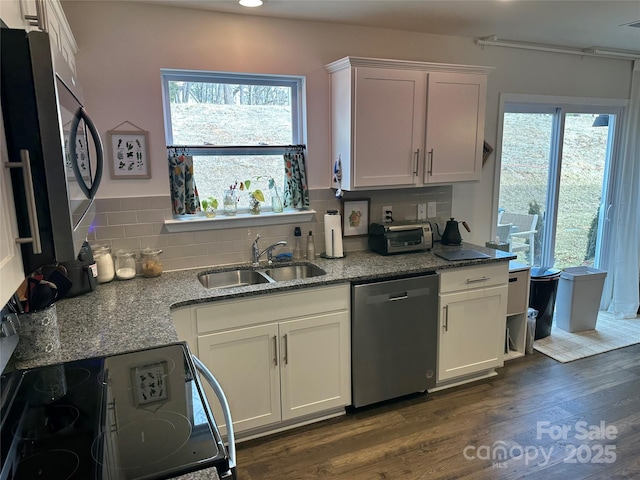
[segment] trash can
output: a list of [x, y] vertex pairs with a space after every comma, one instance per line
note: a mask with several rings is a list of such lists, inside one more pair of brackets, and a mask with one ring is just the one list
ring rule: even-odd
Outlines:
[[557, 291], [561, 270], [548, 267], [533, 267], [531, 271], [529, 307], [539, 311], [536, 319], [535, 340], [541, 339], [550, 335], [551, 331], [554, 311]]
[[608, 272], [585, 266], [564, 268], [561, 272], [557, 295], [556, 316], [557, 327], [569, 332], [576, 332], [595, 329], [605, 278]]

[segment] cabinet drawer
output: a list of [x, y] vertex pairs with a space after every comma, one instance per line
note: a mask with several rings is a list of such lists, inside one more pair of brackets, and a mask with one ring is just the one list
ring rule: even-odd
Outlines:
[[195, 313], [197, 334], [243, 327], [277, 321], [282, 321], [292, 318], [299, 318], [320, 313], [336, 311], [349, 311], [350, 301], [350, 284], [341, 284], [340, 285], [303, 289], [291, 292], [266, 294], [243, 298], [217, 301], [202, 307], [195, 307]]
[[509, 275], [509, 281], [507, 311], [507, 315], [522, 313], [527, 311], [528, 305], [528, 300], [527, 300], [529, 284], [529, 269], [526, 270], [510, 272]]
[[468, 267], [463, 267], [440, 271], [440, 293], [468, 290], [506, 284], [508, 283], [508, 262], [502, 262], [497, 264]]

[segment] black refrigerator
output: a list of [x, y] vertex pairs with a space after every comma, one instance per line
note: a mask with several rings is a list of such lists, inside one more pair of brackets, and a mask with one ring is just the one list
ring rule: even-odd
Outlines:
[[71, 294], [81, 293], [95, 287], [95, 270], [92, 255], [86, 239], [95, 216], [94, 199], [101, 180], [103, 165], [103, 147], [98, 133], [81, 102], [70, 87], [55, 73], [48, 33], [2, 28], [0, 32], [0, 83], [2, 111], [16, 212], [25, 274], [29, 275], [44, 265], [59, 264], [67, 265], [74, 285]]

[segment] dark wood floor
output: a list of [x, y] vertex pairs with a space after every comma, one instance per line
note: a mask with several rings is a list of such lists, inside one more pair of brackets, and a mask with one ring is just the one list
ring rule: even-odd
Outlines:
[[[369, 479], [513, 479], [525, 476], [532, 479], [640, 479], [640, 344], [565, 364], [559, 363], [537, 352], [509, 362], [496, 377], [432, 394], [419, 395], [349, 413], [345, 416], [263, 438], [239, 443], [237, 448], [238, 480]], [[587, 431], [602, 438], [601, 421], [609, 438], [585, 439]], [[507, 450], [507, 460], [493, 460], [492, 455], [501, 453], [500, 446]], [[566, 435], [560, 432], [565, 425]]]

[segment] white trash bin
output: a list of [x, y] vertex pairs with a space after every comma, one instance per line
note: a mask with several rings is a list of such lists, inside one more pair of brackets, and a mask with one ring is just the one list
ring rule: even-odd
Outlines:
[[561, 273], [557, 293], [555, 319], [557, 327], [569, 332], [576, 332], [595, 329], [605, 278], [608, 272], [589, 267], [581, 266], [565, 268]]

